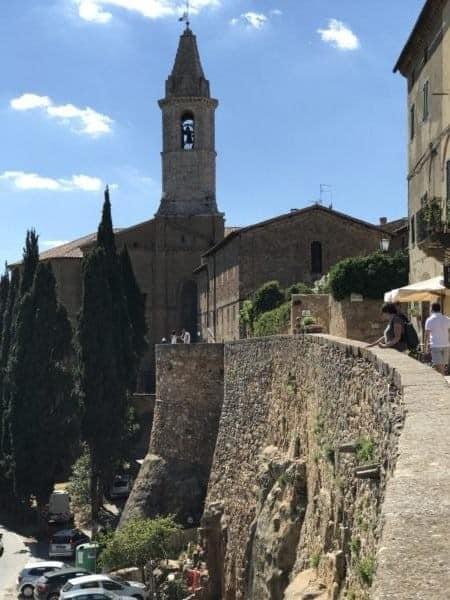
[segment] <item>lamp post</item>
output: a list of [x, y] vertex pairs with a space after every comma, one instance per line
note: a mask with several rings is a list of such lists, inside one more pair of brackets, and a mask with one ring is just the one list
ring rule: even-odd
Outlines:
[[379, 246], [381, 251], [383, 252], [387, 252], [389, 250], [390, 240], [390, 239], [386, 237], [382, 237], [379, 242]]

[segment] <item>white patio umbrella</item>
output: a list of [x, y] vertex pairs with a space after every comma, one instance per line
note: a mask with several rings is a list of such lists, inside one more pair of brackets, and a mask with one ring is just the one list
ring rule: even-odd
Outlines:
[[437, 297], [442, 297], [450, 294], [450, 289], [447, 289], [444, 285], [443, 276], [438, 276], [433, 278], [405, 286], [401, 288], [391, 290], [385, 293], [384, 298], [384, 302], [404, 302], [429, 301], [431, 302], [436, 301]]

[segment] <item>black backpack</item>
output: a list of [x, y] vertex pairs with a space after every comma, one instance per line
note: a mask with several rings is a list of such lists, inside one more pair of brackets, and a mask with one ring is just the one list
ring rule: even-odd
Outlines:
[[407, 347], [409, 351], [416, 351], [419, 344], [419, 338], [417, 333], [414, 327], [410, 321], [406, 321], [403, 323], [404, 327], [404, 339], [406, 343]]

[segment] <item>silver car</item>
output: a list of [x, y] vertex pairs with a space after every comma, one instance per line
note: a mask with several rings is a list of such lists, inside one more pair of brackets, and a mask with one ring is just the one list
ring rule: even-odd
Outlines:
[[36, 561], [36, 562], [28, 562], [18, 575], [17, 586], [17, 590], [18, 594], [26, 598], [32, 598], [34, 591], [35, 584], [39, 578], [48, 572], [57, 570], [69, 566], [60, 561]]
[[112, 592], [99, 588], [88, 588], [84, 589], [78, 589], [67, 592], [59, 597], [69, 600], [133, 600], [132, 598], [124, 596], [119, 596]]
[[111, 575], [95, 574], [97, 575], [89, 575], [69, 580], [63, 587], [60, 593], [60, 600], [66, 599], [66, 593], [75, 590], [90, 588], [101, 589], [113, 592], [122, 598], [125, 597], [132, 597], [139, 600], [149, 600], [149, 592], [146, 586], [139, 582], [131, 581], [127, 581], [119, 577]]

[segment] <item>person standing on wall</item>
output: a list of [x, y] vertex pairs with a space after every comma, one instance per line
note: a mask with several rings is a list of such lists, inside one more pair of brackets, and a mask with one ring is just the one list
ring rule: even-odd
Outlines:
[[448, 371], [448, 367], [450, 348], [449, 338], [450, 318], [442, 314], [441, 310], [441, 306], [437, 301], [431, 305], [431, 314], [425, 323], [424, 353], [431, 352], [431, 359], [433, 367], [441, 374], [446, 375]]
[[171, 335], [170, 336], [170, 343], [173, 344], [177, 344], [178, 340], [178, 335], [177, 337], [176, 331], [172, 331]]
[[184, 344], [190, 344], [191, 342], [191, 336], [189, 332], [183, 328], [181, 334], [181, 339]]

